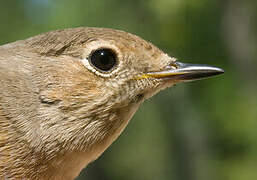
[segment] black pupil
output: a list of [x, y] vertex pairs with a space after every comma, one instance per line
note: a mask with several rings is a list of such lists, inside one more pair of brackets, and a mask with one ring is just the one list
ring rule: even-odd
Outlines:
[[91, 55], [91, 56], [90, 60], [92, 65], [93, 65], [98, 69], [102, 71], [110, 71], [116, 64], [116, 54], [110, 49], [101, 49], [94, 51]]

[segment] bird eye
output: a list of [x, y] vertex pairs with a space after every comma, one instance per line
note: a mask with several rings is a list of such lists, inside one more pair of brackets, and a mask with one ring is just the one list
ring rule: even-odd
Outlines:
[[97, 49], [99, 50], [95, 50], [91, 55], [89, 59], [89, 61], [93, 66], [99, 70], [106, 72], [112, 70], [115, 66], [117, 63], [117, 58], [116, 53], [112, 52], [114, 51], [110, 49]]

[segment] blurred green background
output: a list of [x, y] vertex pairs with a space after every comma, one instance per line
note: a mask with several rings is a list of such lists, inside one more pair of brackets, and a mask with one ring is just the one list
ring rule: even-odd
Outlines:
[[183, 62], [211, 64], [225, 69], [226, 73], [224, 75], [205, 80], [185, 84], [181, 84], [160, 93], [151, 99], [146, 101], [133, 118], [124, 132], [116, 142], [97, 160], [88, 166], [77, 179], [104, 180], [166, 180], [170, 179], [179, 180], [250, 180], [257, 179], [257, 64], [257, 1], [250, 0], [131, 0], [9, 0], [1, 0], [0, 7], [0, 45], [51, 30], [83, 26], [106, 27], [124, 30], [138, 35], [151, 42], [171, 55], [176, 57]]

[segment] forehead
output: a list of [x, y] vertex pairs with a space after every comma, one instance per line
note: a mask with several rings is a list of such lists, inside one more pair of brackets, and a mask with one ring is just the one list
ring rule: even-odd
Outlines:
[[139, 54], [143, 54], [141, 53], [145, 52], [149, 55], [154, 56], [156, 56], [162, 53], [159, 49], [150, 43], [137, 36], [123, 31], [110, 29], [100, 28], [90, 28], [88, 29], [87, 30], [87, 34], [92, 38], [87, 41], [87, 42], [101, 40], [107, 41], [112, 44], [116, 46], [122, 51], [125, 52], [133, 52]]
[[[155, 67], [157, 69], [167, 64], [167, 61], [171, 61], [170, 57], [169, 57], [155, 46], [151, 43], [146, 41], [139, 37], [135, 35], [122, 31], [110, 29], [96, 29], [88, 29], [88, 33], [91, 38], [87, 41], [86, 45], [91, 48], [86, 48], [90, 51], [95, 48], [96, 49], [100, 47], [111, 47], [122, 56], [123, 61], [127, 61], [127, 63], [131, 66], [135, 65], [134, 69], [135, 68], [139, 68], [143, 67], [149, 69], [149, 65], [154, 70]], [[127, 58], [130, 56], [131, 58]]]

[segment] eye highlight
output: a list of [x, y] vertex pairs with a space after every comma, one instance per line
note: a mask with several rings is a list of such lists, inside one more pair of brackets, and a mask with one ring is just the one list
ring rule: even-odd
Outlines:
[[113, 50], [105, 48], [101, 48], [103, 49], [98, 49], [91, 53], [90, 58], [89, 56], [89, 61], [91, 65], [95, 67], [96, 69], [101, 71], [104, 72], [108, 72], [112, 70], [117, 64], [117, 56], [115, 52]]

